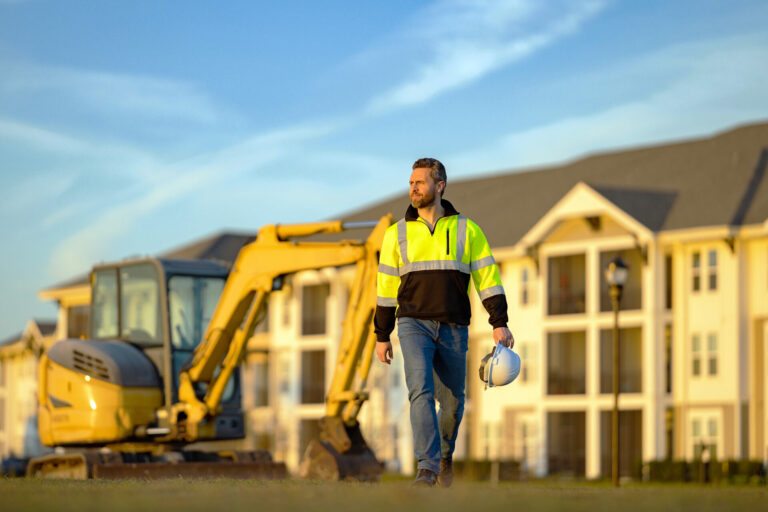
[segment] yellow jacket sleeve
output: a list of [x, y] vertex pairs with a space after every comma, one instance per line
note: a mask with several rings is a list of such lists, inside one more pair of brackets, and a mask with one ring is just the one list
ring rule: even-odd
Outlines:
[[508, 321], [507, 303], [498, 267], [494, 259], [485, 235], [477, 224], [469, 220], [467, 228], [467, 234], [470, 258], [470, 269], [474, 285], [481, 300], [489, 315], [489, 322], [494, 328], [506, 326]]
[[399, 269], [401, 262], [397, 240], [397, 223], [388, 228], [383, 239], [380, 255], [377, 277], [377, 305], [374, 320], [374, 328], [378, 341], [388, 341], [395, 324], [395, 317], [397, 305], [397, 296], [400, 283]]

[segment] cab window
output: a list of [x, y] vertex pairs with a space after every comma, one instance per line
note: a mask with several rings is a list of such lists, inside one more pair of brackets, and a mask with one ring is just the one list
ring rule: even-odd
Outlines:
[[162, 335], [160, 305], [160, 293], [157, 269], [153, 264], [141, 264], [124, 267], [120, 269], [121, 339], [133, 342], [140, 345], [157, 345], [162, 344]]

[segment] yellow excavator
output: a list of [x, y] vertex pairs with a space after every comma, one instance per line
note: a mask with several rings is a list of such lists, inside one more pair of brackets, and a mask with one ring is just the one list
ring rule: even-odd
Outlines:
[[[381, 241], [393, 218], [389, 215], [370, 223], [327, 222], [265, 226], [259, 230], [256, 240], [242, 247], [231, 269], [212, 261], [147, 258], [94, 266], [91, 276], [92, 303], [90, 339], [66, 339], [55, 344], [40, 360], [38, 375], [38, 428], [42, 443], [56, 448], [55, 453], [30, 460], [27, 476], [60, 478], [192, 477], [281, 478], [287, 474], [283, 463], [274, 462], [267, 451], [207, 451], [193, 448], [193, 443], [245, 437], [239, 368], [249, 339], [264, 316], [270, 292], [281, 289], [286, 275], [304, 270], [356, 264], [356, 273], [347, 308], [336, 364], [326, 399], [326, 415], [321, 421], [320, 438], [309, 443], [299, 474], [307, 478], [377, 480], [383, 469], [361, 435], [356, 416], [368, 396], [364, 390], [376, 341], [371, 328], [376, 300], [375, 284]], [[367, 227], [374, 227], [366, 241], [294, 241], [298, 238]]]

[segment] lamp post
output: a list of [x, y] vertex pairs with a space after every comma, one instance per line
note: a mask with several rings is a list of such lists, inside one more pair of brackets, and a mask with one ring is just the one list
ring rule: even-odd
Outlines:
[[612, 418], [612, 481], [614, 486], [619, 486], [619, 410], [618, 406], [619, 388], [619, 332], [618, 325], [619, 305], [623, 288], [628, 276], [628, 268], [625, 262], [618, 255], [608, 263], [605, 273], [606, 280], [610, 288], [610, 296], [612, 301], [614, 316], [613, 339], [613, 390], [614, 400]]

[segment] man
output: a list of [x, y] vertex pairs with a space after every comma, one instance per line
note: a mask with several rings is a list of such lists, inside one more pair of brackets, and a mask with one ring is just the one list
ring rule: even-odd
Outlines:
[[[464, 406], [468, 325], [470, 321], [469, 283], [471, 278], [489, 316], [495, 342], [511, 347], [515, 340], [507, 327], [507, 304], [498, 270], [482, 230], [471, 220], [459, 214], [450, 202], [442, 199], [447, 180], [444, 165], [436, 159], [424, 158], [415, 161], [410, 181], [410, 205], [404, 218], [389, 228], [383, 241], [377, 280], [377, 305], [374, 322], [377, 339], [376, 352], [380, 361], [389, 365], [393, 354], [390, 336], [397, 321], [410, 404], [410, 414], [418, 472], [413, 484], [419, 486], [450, 486], [452, 479], [452, 456]], [[436, 415], [435, 396], [441, 405]]]

